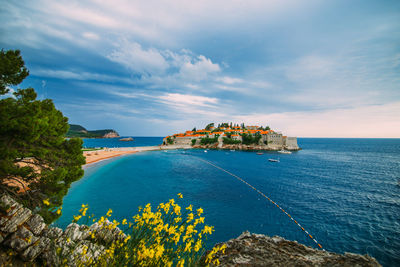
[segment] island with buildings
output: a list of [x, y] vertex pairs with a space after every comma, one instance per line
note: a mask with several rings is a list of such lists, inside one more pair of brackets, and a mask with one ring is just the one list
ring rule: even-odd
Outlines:
[[297, 143], [297, 137], [291, 137], [285, 136], [280, 132], [274, 131], [268, 126], [264, 127], [260, 126], [246, 126], [242, 123], [241, 125], [229, 123], [223, 123], [216, 126], [214, 123], [210, 123], [203, 129], [197, 130], [195, 127], [193, 130], [175, 134], [168, 136], [163, 139], [163, 146], [185, 147], [219, 149], [252, 150], [288, 150], [295, 151], [300, 149]]

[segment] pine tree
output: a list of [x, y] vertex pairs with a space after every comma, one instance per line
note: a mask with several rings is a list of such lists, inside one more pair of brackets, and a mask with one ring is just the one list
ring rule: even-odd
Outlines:
[[[19, 89], [13, 93], [14, 97], [2, 98], [0, 102], [0, 190], [12, 194], [27, 206], [42, 215], [48, 223], [53, 221], [60, 216], [56, 211], [62, 204], [63, 198], [67, 193], [71, 183], [79, 179], [83, 174], [82, 166], [85, 162], [81, 149], [82, 143], [81, 139], [64, 139], [65, 134], [68, 130], [68, 120], [54, 105], [51, 99], [36, 100], [37, 95], [33, 88], [26, 89]], [[0, 61], [1, 95], [7, 94], [9, 85], [15, 85], [23, 80], [28, 74], [18, 50], [5, 52], [1, 50], [0, 59], [8, 59]], [[10, 186], [9, 182], [19, 185], [19, 188]], [[21, 187], [23, 192], [18, 192]]]

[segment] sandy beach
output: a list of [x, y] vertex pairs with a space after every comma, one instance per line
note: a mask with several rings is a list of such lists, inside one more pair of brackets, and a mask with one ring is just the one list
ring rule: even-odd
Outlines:
[[116, 157], [123, 155], [136, 153], [139, 151], [122, 151], [104, 150], [100, 150], [96, 151], [87, 151], [83, 153], [86, 159], [86, 165], [90, 164], [103, 160], [111, 158]]

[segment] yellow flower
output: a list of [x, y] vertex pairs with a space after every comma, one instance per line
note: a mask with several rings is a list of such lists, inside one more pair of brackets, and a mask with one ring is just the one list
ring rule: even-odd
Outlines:
[[184, 267], [184, 263], [185, 261], [186, 260], [182, 259], [177, 263], [177, 267]]
[[122, 220], [122, 225], [126, 225], [127, 224], [127, 220], [125, 219]]
[[189, 223], [192, 219], [193, 221], [194, 216], [193, 213], [189, 213], [187, 217], [187, 221], [185, 222]]
[[172, 239], [175, 243], [176, 245], [178, 243], [180, 238], [180, 234], [179, 233], [175, 233], [174, 237]]
[[50, 205], [49, 199], [45, 199], [44, 201], [43, 199], [43, 203], [48, 206]]
[[130, 240], [131, 236], [129, 235], [124, 239], [124, 243], [125, 243], [129, 242], [127, 241]]
[[59, 216], [61, 213], [62, 207], [59, 208], [59, 210], [58, 208], [56, 212]]
[[203, 231], [202, 229], [202, 233], [205, 233], [212, 234], [212, 230], [213, 232], [214, 230], [212, 226], [211, 227], [207, 225], [205, 225]]
[[82, 216], [86, 216], [86, 211], [87, 213], [88, 208], [84, 208], [84, 210], [82, 212]]
[[203, 209], [202, 208], [198, 208], [200, 209], [197, 209], [197, 215], [199, 216], [203, 213]]
[[186, 209], [192, 211], [192, 205], [188, 205], [190, 206], [186, 207]]
[[180, 222], [182, 219], [181, 217], [178, 217], [174, 219], [174, 221], [176, 224]]
[[191, 252], [191, 246], [192, 240], [191, 240], [187, 242], [185, 246], [184, 252], [189, 251], [187, 252]]
[[178, 198], [182, 199], [183, 197], [184, 196], [180, 193], [177, 194]]
[[198, 252], [202, 246], [201, 241], [200, 239], [198, 240], [197, 241], [194, 248], [195, 251]]
[[112, 213], [112, 209], [109, 209], [107, 213], [106, 214], [107, 217], [110, 217]]
[[80, 215], [75, 216], [75, 214], [73, 217], [75, 222], [79, 221], [82, 216]]
[[174, 210], [175, 214], [179, 216], [180, 214], [181, 216], [181, 207], [179, 205], [175, 205]]
[[155, 256], [156, 258], [160, 258], [162, 255], [164, 251], [165, 250], [163, 245], [161, 245], [157, 247], [157, 252], [156, 250]]

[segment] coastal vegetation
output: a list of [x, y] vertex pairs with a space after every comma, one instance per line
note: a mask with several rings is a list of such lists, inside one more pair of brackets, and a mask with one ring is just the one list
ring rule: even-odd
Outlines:
[[213, 144], [218, 142], [218, 139], [219, 135], [214, 136], [216, 137], [211, 138], [207, 136], [208, 137], [202, 138], [200, 140], [200, 144], [202, 145]]
[[258, 144], [261, 138], [261, 134], [258, 132], [257, 132], [253, 135], [247, 133], [243, 133], [241, 134], [242, 138], [242, 143], [246, 145], [254, 144]]
[[223, 143], [226, 144], [240, 144], [241, 142], [240, 140], [236, 140], [231, 138], [225, 137], [223, 137]]
[[196, 266], [213, 264], [218, 266], [219, 262], [214, 255], [224, 253], [226, 245], [217, 246], [206, 255], [205, 242], [214, 230], [212, 226], [206, 225], [202, 208], [194, 209], [192, 205], [182, 208], [178, 203], [183, 196], [179, 192], [178, 200], [172, 199], [165, 203], [160, 203], [154, 210], [150, 203], [138, 209], [139, 213], [133, 216], [133, 222], [126, 219], [119, 221], [111, 220], [112, 210], [108, 211], [106, 215], [94, 220], [93, 215], [88, 215], [88, 205], [83, 205], [78, 215], [74, 216], [74, 222], [83, 221], [97, 224], [96, 230], [90, 231], [88, 234], [91, 241], [96, 242], [100, 232], [118, 229], [122, 230], [119, 234], [117, 239], [106, 245], [107, 249], [99, 258], [92, 257], [88, 248], [84, 249], [79, 248], [78, 254], [73, 250], [65, 251], [59, 250], [58, 253], [63, 263], [67, 264], [73, 257], [73, 263], [78, 265], [109, 266]]
[[[63, 198], [67, 193], [71, 183], [79, 179], [83, 174], [82, 166], [85, 162], [81, 149], [82, 143], [81, 139], [64, 139], [65, 134], [68, 130], [68, 120], [54, 105], [51, 99], [38, 100], [35, 90], [31, 88], [15, 90], [9, 87], [17, 85], [29, 74], [19, 50], [11, 50], [7, 51], [1, 50], [0, 55], [0, 97], [1, 95], [0, 105], [0, 191], [8, 193], [19, 199], [26, 206], [34, 209], [43, 216], [46, 222], [52, 222], [61, 215], [55, 211], [62, 205]], [[45, 206], [44, 202], [50, 204]]]

